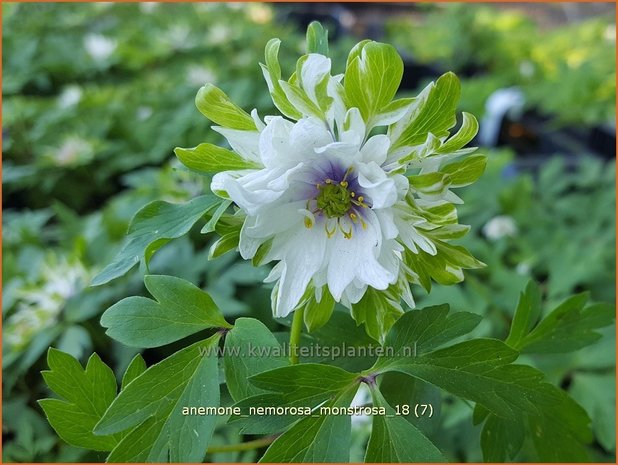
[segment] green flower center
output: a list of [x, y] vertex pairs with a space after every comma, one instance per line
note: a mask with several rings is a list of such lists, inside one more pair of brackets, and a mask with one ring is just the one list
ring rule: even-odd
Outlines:
[[318, 208], [329, 218], [339, 218], [345, 216], [351, 208], [352, 202], [352, 195], [347, 189], [347, 182], [343, 182], [338, 184], [328, 182], [324, 185], [319, 185], [319, 192], [316, 199]]

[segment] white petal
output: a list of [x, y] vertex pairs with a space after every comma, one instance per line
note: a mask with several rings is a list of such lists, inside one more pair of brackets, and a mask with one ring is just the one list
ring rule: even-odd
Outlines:
[[272, 170], [265, 169], [261, 170], [245, 170], [239, 177], [239, 172], [224, 172], [218, 173], [214, 176], [211, 186], [214, 190], [223, 190], [228, 193], [230, 198], [249, 215], [254, 216], [261, 210], [269, 208], [269, 204], [282, 197], [289, 185], [291, 177], [303, 167], [294, 167], [287, 170], [283, 168]]
[[397, 191], [395, 183], [392, 179], [388, 177], [385, 173], [374, 161], [368, 164], [357, 164], [358, 178], [358, 183], [363, 189], [363, 194], [371, 200], [372, 208], [377, 209], [389, 207], [393, 205], [397, 200]]
[[338, 142], [333, 142], [326, 145], [319, 147], [315, 149], [316, 153], [322, 154], [326, 157], [339, 160], [347, 164], [349, 164], [351, 158], [358, 154], [358, 144], [354, 143]]
[[239, 154], [243, 159], [260, 162], [259, 149], [259, 141], [260, 133], [257, 131], [248, 131], [219, 127], [221, 126], [212, 126], [213, 130], [220, 133], [226, 138], [233, 150]]
[[254, 227], [257, 217], [247, 217], [241, 229], [239, 244], [239, 250], [240, 254], [245, 260], [250, 259], [254, 256], [258, 249], [261, 244], [266, 240], [262, 237], [258, 238], [247, 236], [246, 230]]
[[[268, 238], [276, 234], [280, 233], [300, 224], [304, 224], [304, 213], [305, 201], [297, 201], [274, 206], [261, 212], [253, 218], [249, 226], [246, 221], [243, 230], [244, 234], [248, 237], [253, 238]], [[243, 235], [241, 231], [241, 240]]]
[[346, 287], [357, 277], [361, 282], [377, 289], [386, 289], [390, 283], [394, 281], [396, 277], [381, 265], [376, 258], [380, 252], [382, 244], [381, 230], [377, 218], [370, 209], [364, 212], [367, 226], [363, 228], [358, 227], [354, 232], [351, 239], [346, 239], [339, 231], [328, 241], [328, 268], [327, 275], [329, 288], [335, 300], [339, 301]]
[[351, 284], [347, 286], [341, 299], [346, 302], [346, 304], [350, 305], [358, 303], [361, 299], [365, 293], [368, 287], [367, 285], [362, 283], [356, 278]]
[[272, 269], [268, 275], [264, 280], [264, 283], [269, 283], [274, 282], [280, 279], [282, 272], [282, 271], [285, 266], [283, 262], [278, 262]]
[[257, 109], [253, 109], [251, 112], [251, 116], [253, 119], [256, 125], [257, 129], [261, 132], [266, 126], [261, 120], [257, 111]]
[[373, 161], [378, 165], [382, 165], [386, 159], [389, 147], [390, 147], [390, 140], [387, 135], [380, 134], [369, 138], [360, 150], [363, 162], [368, 163]]
[[318, 85], [330, 71], [331, 67], [331, 60], [323, 55], [311, 53], [308, 56], [301, 68], [301, 74], [299, 77], [303, 87], [308, 96], [314, 103], [318, 104], [316, 93], [316, 88]]
[[432, 256], [437, 254], [437, 250], [434, 243], [419, 232], [414, 226], [400, 222], [398, 225], [400, 239], [412, 252], [417, 253], [417, 246]]
[[394, 212], [390, 209], [380, 209], [374, 211], [380, 224], [382, 233], [384, 239], [394, 239], [398, 236], [399, 232], [394, 220]]
[[409, 189], [409, 181], [407, 177], [401, 174], [398, 174], [390, 177], [395, 183], [398, 198], [405, 198], [406, 195]]
[[335, 122], [340, 131], [342, 130], [344, 120], [346, 113], [346, 106], [344, 102], [344, 89], [340, 82], [343, 76], [344, 75], [339, 74], [330, 79], [327, 88], [327, 92], [329, 96], [333, 98], [333, 103], [330, 108], [327, 116], [329, 125], [331, 125]]
[[283, 265], [280, 277], [275, 317], [283, 317], [289, 314], [298, 304], [314, 274], [320, 269], [324, 261], [326, 236], [323, 232], [315, 228], [307, 229], [303, 224], [283, 237], [277, 237], [273, 243], [273, 249], [278, 248]]
[[366, 131], [366, 126], [358, 108], [355, 107], [348, 110], [345, 116], [345, 120], [344, 127], [347, 129], [340, 131], [340, 141], [348, 143], [355, 144], [360, 147], [364, 140]]
[[333, 142], [333, 137], [323, 121], [310, 117], [299, 120], [294, 126], [290, 132], [290, 146], [294, 149], [287, 156], [301, 161], [309, 159], [313, 159], [317, 157], [315, 149], [329, 144]]
[[274, 168], [283, 164], [287, 164], [286, 155], [290, 153], [292, 149], [289, 142], [289, 136], [293, 126], [293, 123], [281, 117], [275, 117], [270, 120], [267, 126], [260, 134], [258, 145], [261, 160], [264, 165], [269, 168]]

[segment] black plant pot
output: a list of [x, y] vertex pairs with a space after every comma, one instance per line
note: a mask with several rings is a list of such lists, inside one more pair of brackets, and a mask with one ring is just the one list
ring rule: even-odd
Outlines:
[[615, 159], [616, 155], [616, 128], [615, 124], [609, 124], [597, 126], [590, 129], [588, 139], [588, 145], [598, 154], [605, 159]]

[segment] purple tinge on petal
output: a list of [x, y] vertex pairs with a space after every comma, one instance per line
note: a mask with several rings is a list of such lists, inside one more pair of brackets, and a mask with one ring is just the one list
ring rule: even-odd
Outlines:
[[312, 178], [312, 189], [310, 194], [314, 199], [318, 193], [317, 184], [323, 184], [328, 179], [338, 183], [345, 179], [348, 183], [348, 190], [354, 192], [358, 198], [358, 196], [364, 196], [366, 205], [367, 203], [371, 208], [371, 199], [366, 197], [361, 186], [358, 182], [358, 176], [353, 169], [348, 172], [349, 166], [345, 166], [337, 161], [330, 160], [326, 160], [321, 163], [316, 164], [314, 168], [314, 175]]

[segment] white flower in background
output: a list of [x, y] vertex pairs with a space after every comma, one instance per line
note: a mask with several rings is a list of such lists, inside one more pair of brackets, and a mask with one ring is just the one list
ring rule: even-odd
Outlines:
[[94, 148], [90, 142], [78, 136], [69, 136], [64, 141], [60, 147], [51, 149], [44, 156], [51, 161], [56, 166], [73, 166], [91, 161], [94, 156]]
[[232, 34], [232, 29], [228, 26], [224, 24], [214, 24], [209, 30], [207, 34], [207, 41], [212, 45], [217, 45], [222, 44], [228, 41]]
[[185, 25], [175, 25], [168, 30], [165, 35], [165, 39], [170, 46], [172, 48], [176, 50], [185, 50], [190, 48], [194, 45], [190, 40], [191, 32], [190, 28]]
[[273, 14], [272, 9], [268, 5], [259, 3], [252, 3], [247, 5], [247, 15], [251, 21], [257, 24], [264, 24], [268, 23], [272, 20]]
[[522, 60], [519, 65], [519, 69], [520, 75], [526, 78], [531, 78], [535, 73], [535, 67], [534, 63], [529, 60]]
[[500, 215], [493, 218], [484, 225], [482, 230], [484, 235], [489, 239], [493, 241], [496, 241], [502, 238], [516, 235], [518, 231], [517, 225], [512, 217], [504, 215]]
[[232, 65], [241, 68], [249, 67], [253, 60], [254, 59], [252, 55], [249, 51], [245, 50], [246, 51], [241, 51], [235, 54], [233, 58]]
[[209, 82], [213, 83], [217, 81], [217, 76], [214, 70], [208, 67], [202, 66], [195, 66], [193, 65], [188, 68], [187, 73], [187, 81], [190, 85], [195, 86], [202, 86], [206, 83]]
[[[219, 125], [212, 128], [226, 138], [233, 152], [205, 143], [193, 149], [176, 149], [177, 157], [190, 168], [203, 170], [207, 164], [215, 173], [210, 190], [238, 205], [235, 224], [240, 224], [238, 248], [242, 257], [257, 264], [276, 262], [266, 281], [275, 283], [272, 299], [274, 316], [282, 317], [303, 306], [322, 302], [325, 296], [350, 308], [358, 323], [372, 320], [370, 333], [379, 340], [401, 311], [400, 300], [414, 306], [410, 282], [429, 287], [431, 278], [445, 285], [463, 280], [462, 268], [482, 267], [464, 248], [449, 245], [446, 241], [463, 236], [469, 228], [458, 224], [454, 204], [462, 201], [450, 189], [468, 185], [482, 174], [486, 162], [482, 155], [452, 162], [476, 149], [462, 149], [476, 133], [478, 125], [472, 116], [465, 114], [461, 130], [448, 140], [449, 130], [455, 123], [455, 109], [459, 88], [457, 78], [449, 73], [427, 87], [416, 99], [393, 99], [402, 76], [403, 64], [394, 47], [369, 41], [361, 42], [350, 54], [345, 75], [331, 76], [331, 59], [313, 52], [301, 57], [289, 82], [282, 80], [277, 55], [280, 42], [275, 38], [266, 46], [266, 64], [261, 66], [273, 101], [284, 116], [259, 117], [255, 109], [250, 115], [232, 103], [222, 91], [209, 84], [200, 89], [195, 102], [202, 113]], [[386, 135], [373, 128], [387, 125]], [[219, 168], [227, 163], [235, 168]]]
[[31, 283], [16, 291], [17, 302], [15, 312], [8, 317], [3, 326], [3, 334], [7, 345], [13, 349], [18, 350], [27, 346], [38, 333], [56, 322], [68, 299], [88, 286], [92, 275], [78, 260], [68, 260], [64, 257], [59, 258], [54, 255], [48, 255], [41, 268], [40, 280], [35, 283]]
[[516, 267], [516, 271], [518, 274], [526, 276], [530, 274], [531, 268], [531, 266], [529, 262], [519, 262]]
[[64, 88], [58, 98], [58, 106], [61, 108], [68, 108], [77, 105], [81, 101], [82, 95], [82, 90], [80, 86], [75, 85], [71, 85]]
[[136, 115], [138, 120], [143, 121], [149, 118], [153, 114], [153, 110], [152, 107], [148, 106], [140, 106], [137, 108]]
[[115, 41], [100, 34], [90, 33], [84, 39], [84, 46], [87, 52], [92, 58], [94, 60], [98, 62], [102, 62], [108, 59], [116, 49], [117, 45]]

